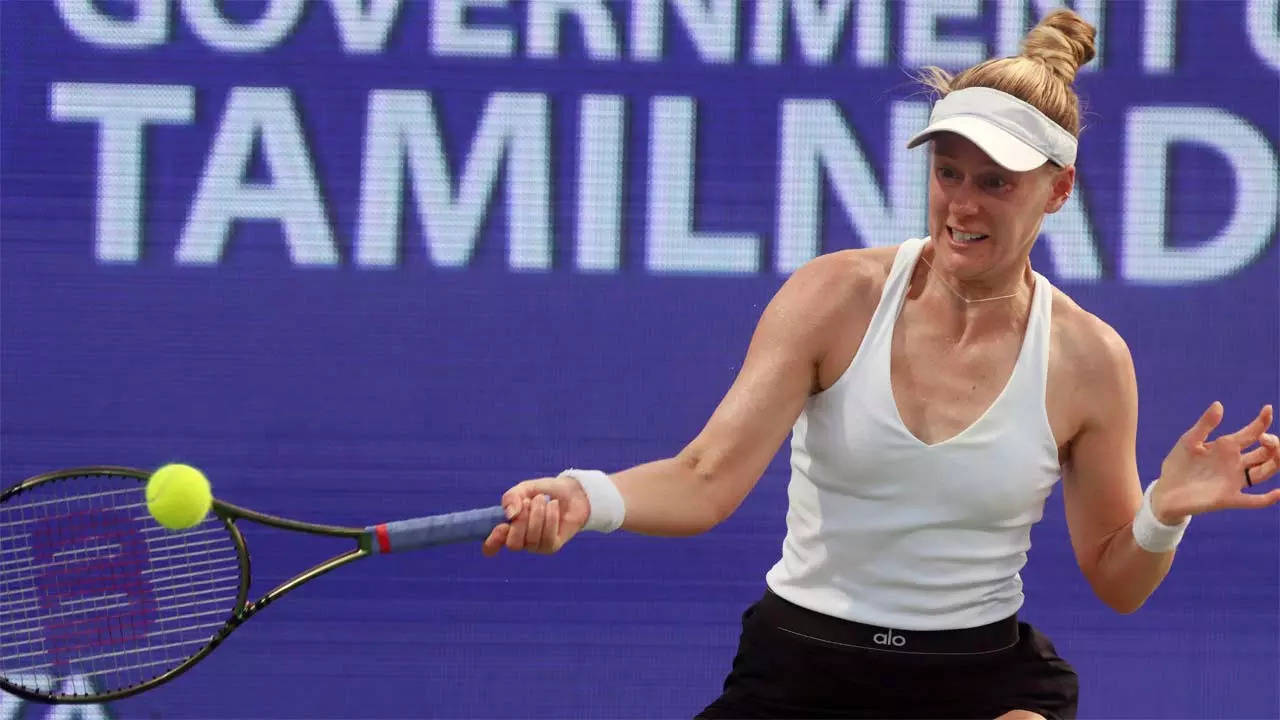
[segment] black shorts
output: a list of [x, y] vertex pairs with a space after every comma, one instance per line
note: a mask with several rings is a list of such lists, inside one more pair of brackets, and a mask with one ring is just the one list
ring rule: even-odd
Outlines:
[[696, 717], [707, 718], [994, 718], [1010, 710], [1030, 710], [1052, 720], [1075, 718], [1078, 699], [1078, 678], [1072, 667], [1057, 654], [1050, 640], [1026, 623], [1018, 622], [1016, 616], [981, 628], [923, 632], [894, 630], [849, 622], [807, 610], [768, 592], [744, 613], [739, 648], [722, 695]]

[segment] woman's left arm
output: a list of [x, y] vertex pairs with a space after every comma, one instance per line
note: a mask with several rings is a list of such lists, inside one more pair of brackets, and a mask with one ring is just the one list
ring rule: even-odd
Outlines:
[[1163, 461], [1158, 481], [1145, 498], [1136, 463], [1137, 387], [1131, 356], [1123, 340], [1106, 324], [1090, 316], [1092, 326], [1082, 334], [1093, 351], [1081, 354], [1087, 367], [1075, 368], [1080, 387], [1088, 388], [1081, 426], [1072, 439], [1063, 472], [1065, 514], [1078, 564], [1097, 596], [1119, 613], [1131, 613], [1140, 607], [1165, 577], [1173, 561], [1174, 549], [1160, 549], [1161, 541], [1177, 535], [1176, 527], [1191, 515], [1231, 508], [1262, 508], [1280, 502], [1280, 488], [1264, 494], [1246, 492], [1246, 474], [1255, 487], [1275, 477], [1280, 460], [1280, 440], [1265, 431], [1272, 420], [1272, 407], [1265, 406], [1254, 420], [1240, 430], [1208, 441], [1208, 436], [1223, 419], [1223, 406], [1215, 401], [1175, 445]]

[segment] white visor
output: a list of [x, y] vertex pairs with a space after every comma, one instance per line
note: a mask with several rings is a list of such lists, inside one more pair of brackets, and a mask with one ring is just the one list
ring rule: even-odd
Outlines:
[[934, 105], [928, 126], [909, 140], [907, 147], [912, 148], [930, 139], [938, 132], [953, 132], [970, 140], [1001, 166], [1015, 172], [1030, 171], [1050, 161], [1062, 167], [1074, 164], [1077, 150], [1077, 139], [1033, 106], [1009, 94], [991, 88], [971, 87], [949, 93]]

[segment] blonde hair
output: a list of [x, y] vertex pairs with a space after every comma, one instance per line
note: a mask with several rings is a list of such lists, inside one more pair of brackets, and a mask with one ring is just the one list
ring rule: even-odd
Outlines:
[[1079, 100], [1072, 86], [1077, 70], [1095, 56], [1095, 28], [1071, 10], [1059, 9], [1048, 14], [1025, 36], [1019, 55], [988, 60], [954, 75], [936, 67], [925, 67], [918, 80], [942, 97], [951, 92], [969, 87], [988, 87], [1010, 94], [1034, 106], [1077, 138], [1081, 130]]

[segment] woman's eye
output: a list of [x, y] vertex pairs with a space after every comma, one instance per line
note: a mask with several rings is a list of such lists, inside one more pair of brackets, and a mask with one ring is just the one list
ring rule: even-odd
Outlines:
[[991, 189], [1001, 189], [1007, 185], [1006, 181], [1002, 178], [993, 176], [988, 178], [983, 182], [985, 186]]

